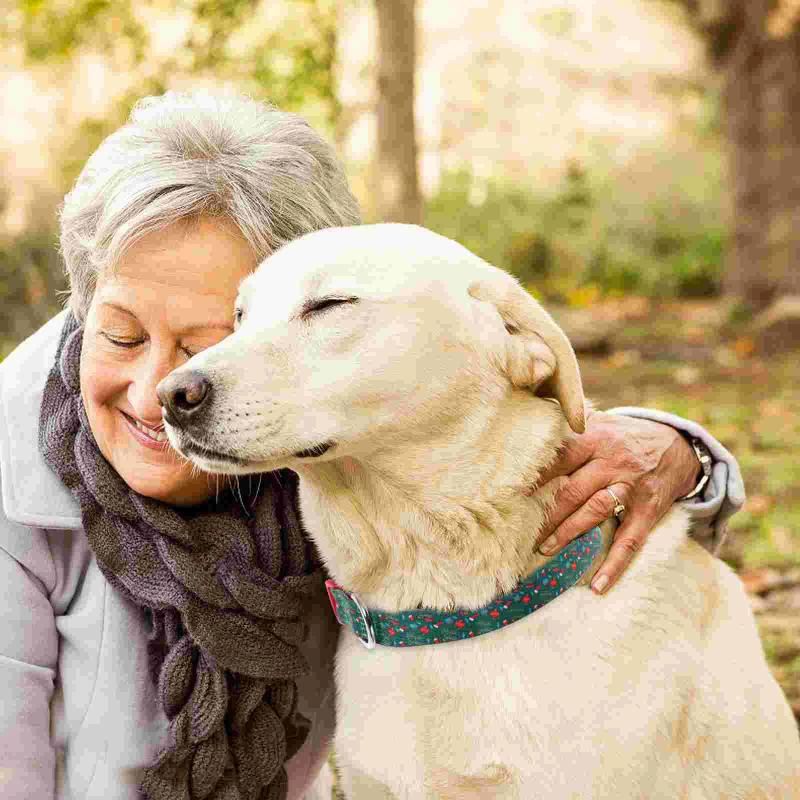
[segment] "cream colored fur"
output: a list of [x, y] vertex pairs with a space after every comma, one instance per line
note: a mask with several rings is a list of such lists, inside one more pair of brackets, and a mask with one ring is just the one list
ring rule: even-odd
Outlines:
[[[200, 370], [212, 383], [207, 412], [185, 429], [168, 428], [171, 443], [208, 471], [240, 473], [288, 467], [299, 473], [302, 516], [334, 578], [370, 606], [387, 610], [483, 605], [547, 559], [536, 553], [537, 538], [551, 497], [525, 492], [554, 454], [568, 427], [583, 428], [584, 398], [572, 348], [547, 314], [508, 276], [446, 239], [412, 226], [385, 225], [320, 231], [286, 245], [241, 286], [242, 323], [232, 337], [192, 359], [184, 369]], [[336, 752], [349, 800], [449, 798], [736, 800], [800, 797], [800, 743], [791, 711], [766, 664], [750, 608], [736, 575], [686, 537], [687, 518], [677, 507], [661, 521], [618, 584], [602, 598], [580, 585], [523, 621], [477, 639], [438, 646], [366, 651], [349, 630], [341, 636], [336, 669], [339, 695]], [[358, 300], [311, 312], [308, 301], [332, 297]], [[319, 457], [293, 455], [323, 442], [331, 446]], [[192, 454], [192, 441], [221, 454], [217, 456]]]

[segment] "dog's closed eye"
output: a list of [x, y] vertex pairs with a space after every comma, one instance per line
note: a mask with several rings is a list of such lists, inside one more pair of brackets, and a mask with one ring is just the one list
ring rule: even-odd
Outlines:
[[352, 304], [358, 303], [358, 297], [326, 297], [324, 298], [313, 299], [306, 302], [301, 310], [300, 315], [301, 319], [306, 319], [313, 314], [319, 313], [328, 309], [339, 305]]

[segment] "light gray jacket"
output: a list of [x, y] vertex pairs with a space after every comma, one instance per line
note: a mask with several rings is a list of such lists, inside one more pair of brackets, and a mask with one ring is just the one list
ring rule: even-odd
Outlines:
[[[0, 485], [2, 492], [0, 530], [0, 797], [16, 800], [76, 800], [84, 798], [127, 800], [137, 798], [136, 769], [150, 763], [165, 741], [167, 723], [156, 697], [147, 669], [145, 624], [142, 613], [107, 584], [86, 541], [76, 501], [43, 461], [38, 448], [38, 419], [42, 391], [54, 357], [63, 318], [61, 313], [22, 344], [0, 365]], [[303, 651], [314, 669], [300, 684], [300, 711], [312, 720], [312, 731], [303, 747], [286, 766], [290, 777], [290, 800], [300, 800], [324, 761], [333, 725], [332, 663], [337, 632], [323, 592], [315, 606]], [[716, 549], [724, 536], [725, 521], [745, 499], [736, 461], [708, 433], [677, 417], [627, 408], [626, 413], [658, 419], [703, 437], [716, 459], [713, 479], [701, 501], [688, 503], [697, 522], [694, 533], [710, 549]]]

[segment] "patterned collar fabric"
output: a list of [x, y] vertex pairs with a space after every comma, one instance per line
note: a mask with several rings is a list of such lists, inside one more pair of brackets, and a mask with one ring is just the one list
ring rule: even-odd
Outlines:
[[356, 595], [341, 587], [332, 580], [326, 582], [330, 602], [339, 623], [350, 627], [358, 638], [370, 649], [376, 645], [403, 647], [437, 644], [471, 638], [497, 630], [525, 617], [546, 605], [578, 582], [586, 572], [604, 545], [600, 528], [595, 527], [571, 542], [555, 557], [521, 581], [513, 591], [477, 609], [456, 609], [445, 612], [431, 609], [418, 609], [388, 613], [364, 608]]

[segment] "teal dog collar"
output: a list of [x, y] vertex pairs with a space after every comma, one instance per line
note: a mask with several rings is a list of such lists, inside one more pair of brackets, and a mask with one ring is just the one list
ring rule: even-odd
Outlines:
[[604, 545], [599, 527], [595, 527], [571, 542], [555, 557], [521, 581], [513, 591], [478, 609], [457, 609], [445, 612], [431, 609], [419, 609], [389, 613], [367, 609], [355, 593], [347, 591], [332, 580], [326, 581], [326, 588], [335, 615], [340, 624], [350, 627], [362, 643], [370, 650], [378, 645], [401, 647], [435, 644], [472, 638], [504, 627], [527, 616], [553, 600], [581, 579]]

